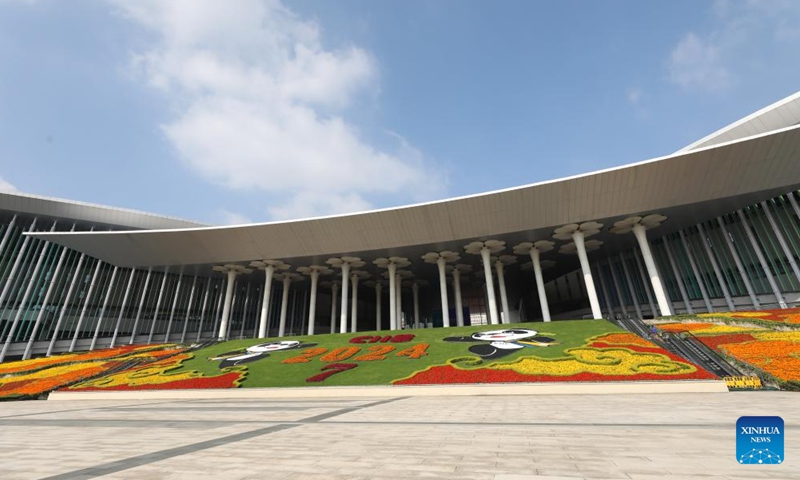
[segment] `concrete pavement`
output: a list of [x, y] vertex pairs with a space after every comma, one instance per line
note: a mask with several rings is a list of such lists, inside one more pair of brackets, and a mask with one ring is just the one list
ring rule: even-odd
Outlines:
[[[100, 400], [0, 402], [0, 479], [60, 478], [175, 479], [388, 479], [411, 478], [513, 480], [576, 478], [607, 479], [800, 479], [800, 442], [794, 441], [800, 428], [800, 396], [788, 392], [735, 392], [725, 393], [347, 398], [140, 400]], [[741, 415], [780, 415], [786, 423], [786, 462], [780, 465], [747, 466], [735, 462], [735, 421]]]

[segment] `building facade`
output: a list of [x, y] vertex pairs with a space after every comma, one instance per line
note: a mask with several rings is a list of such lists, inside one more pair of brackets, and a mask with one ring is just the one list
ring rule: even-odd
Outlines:
[[212, 227], [156, 215], [14, 193], [0, 193], [0, 361], [135, 343], [170, 342], [448, 326], [627, 315], [643, 317], [672, 314], [790, 307], [800, 303], [800, 95], [796, 94], [733, 124], [671, 155], [614, 169], [490, 193], [406, 207], [316, 219], [227, 227]]

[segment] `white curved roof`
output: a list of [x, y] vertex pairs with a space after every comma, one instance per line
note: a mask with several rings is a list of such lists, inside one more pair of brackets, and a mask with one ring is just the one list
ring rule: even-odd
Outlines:
[[57, 219], [69, 219], [75, 221], [126, 228], [139, 229], [188, 228], [207, 226], [203, 224], [161, 215], [82, 202], [47, 197], [15, 192], [0, 192], [0, 211], [27, 214], [37, 217], [49, 217]]
[[[458, 249], [472, 239], [501, 238], [509, 242], [549, 238], [554, 228], [565, 224], [592, 220], [608, 222], [633, 214], [660, 212], [668, 215], [667, 229], [681, 228], [800, 187], [800, 126], [791, 126], [779, 130], [690, 150], [638, 163], [572, 177], [487, 193], [410, 206], [361, 213], [292, 221], [236, 226], [129, 232], [61, 233], [37, 233], [32, 235], [70, 247], [119, 266], [203, 265], [271, 258], [289, 259], [301, 257], [306, 261], [324, 261], [326, 257], [351, 253], [369, 257], [398, 254], [415, 255], [426, 250], [441, 248]], [[610, 243], [622, 236], [605, 233]]]
[[690, 151], [760, 134], [800, 124], [800, 92], [791, 95], [717, 131], [679, 150], [678, 153]]

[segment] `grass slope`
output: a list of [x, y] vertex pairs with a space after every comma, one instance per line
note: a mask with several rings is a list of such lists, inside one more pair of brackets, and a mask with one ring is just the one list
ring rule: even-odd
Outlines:
[[[332, 375], [320, 383], [307, 383], [306, 379], [323, 372], [322, 368], [331, 363], [320, 360], [321, 356], [312, 357], [307, 363], [285, 364], [281, 361], [303, 354], [303, 350], [278, 351], [265, 358], [246, 364], [247, 375], [241, 387], [284, 387], [317, 385], [334, 386], [367, 385], [386, 385], [433, 365], [444, 365], [449, 359], [473, 355], [466, 349], [474, 343], [460, 342], [444, 342], [445, 337], [468, 336], [475, 332], [493, 330], [503, 326], [484, 326], [458, 327], [446, 329], [426, 329], [389, 332], [366, 332], [289, 337], [282, 340], [295, 340], [315, 344], [319, 348], [326, 348], [329, 352], [341, 347], [360, 347], [361, 352], [337, 363], [353, 363], [359, 365], [354, 369]], [[608, 333], [624, 331], [605, 320], [577, 320], [565, 322], [513, 324], [505, 327], [512, 328], [526, 328], [536, 330], [542, 335], [555, 339], [558, 343], [547, 347], [522, 349], [502, 358], [503, 362], [511, 361], [521, 356], [534, 356], [547, 359], [563, 357], [567, 349], [583, 346], [589, 338]], [[216, 376], [226, 371], [219, 368], [220, 361], [209, 360], [220, 354], [279, 339], [251, 339], [225, 342], [194, 352], [194, 358], [186, 361], [177, 369], [171, 370], [170, 375], [194, 370], [206, 376]], [[351, 338], [373, 335], [383, 336], [413, 333], [414, 339], [406, 343], [349, 344]], [[384, 360], [362, 361], [355, 360], [361, 355], [368, 353], [368, 347], [389, 345], [397, 348], [386, 355]], [[396, 356], [398, 352], [422, 343], [428, 343], [427, 355], [417, 359]]]

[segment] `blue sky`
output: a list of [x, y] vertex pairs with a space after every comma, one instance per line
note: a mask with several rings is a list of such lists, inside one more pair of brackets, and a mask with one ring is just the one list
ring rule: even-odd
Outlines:
[[261, 1], [0, 0], [0, 188], [142, 210], [217, 224], [277, 220], [381, 208], [488, 191], [597, 170], [668, 154], [715, 130], [800, 89], [800, 2], [789, 0], [755, 1], [564, 1], [560, 2], [443, 0], [395, 2], [367, 0]]

